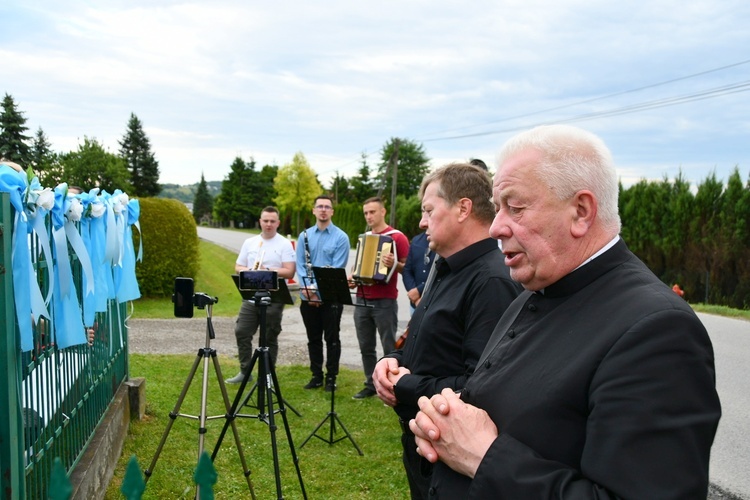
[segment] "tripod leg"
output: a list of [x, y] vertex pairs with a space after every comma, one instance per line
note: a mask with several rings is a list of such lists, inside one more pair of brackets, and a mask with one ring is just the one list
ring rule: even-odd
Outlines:
[[[314, 436], [331, 445], [346, 438], [348, 438], [358, 452], [361, 457], [363, 453], [356, 443], [353, 438], [340, 419], [335, 411], [335, 386], [331, 394], [331, 409], [325, 417], [305, 440], [300, 447], [302, 447]], [[330, 427], [328, 440], [316, 434], [318, 430], [330, 419]], [[334, 438], [337, 423], [340, 425], [345, 435], [339, 438]]]
[[179, 413], [180, 408], [188, 391], [197, 370], [197, 368], [201, 360], [205, 355], [204, 349], [200, 349], [193, 364], [173, 410], [169, 415], [170, 419], [160, 441], [154, 456], [149, 466], [144, 472], [145, 479], [144, 482], [147, 482], [151, 475], [161, 452], [173, 425]]
[[[266, 348], [265, 353], [265, 357], [270, 368], [270, 373], [272, 385], [268, 384], [269, 399], [273, 391], [273, 387], [275, 387], [278, 398], [280, 412], [284, 425], [288, 442], [289, 442], [290, 450], [298, 478], [303, 498], [307, 499], [307, 497], [299, 464], [299, 460], [294, 447], [293, 440], [287, 417], [285, 405], [280, 386], [272, 363], [270, 359], [270, 354]], [[274, 415], [271, 410], [271, 415]]]
[[[251, 473], [246, 461], [240, 439], [235, 420], [233, 418], [231, 425], [235, 442], [243, 469], [243, 473], [246, 478], [249, 489], [253, 500], [255, 500], [256, 496], [254, 490], [250, 477]], [[218, 359], [214, 351], [213, 361], [224, 403], [228, 416], [231, 406], [228, 394], [221, 370]]]
[[[356, 443], [353, 438], [340, 419], [336, 413], [333, 413], [333, 418], [334, 418], [336, 422], [338, 422], [344, 432], [346, 437], [350, 440], [353, 445], [358, 452], [360, 456], [361, 456], [365, 455], [363, 453]], [[332, 426], [333, 428], [333, 424], [332, 422]]]
[[[242, 399], [243, 393], [246, 386], [248, 377], [245, 377], [242, 382], [231, 406], [228, 411], [227, 419], [217, 441], [213, 452], [211, 456], [212, 461], [214, 460], [217, 454], [228, 428], [236, 419], [238, 412], [239, 405]], [[248, 373], [251, 373], [259, 356], [259, 352], [257, 350], [252, 357]]]

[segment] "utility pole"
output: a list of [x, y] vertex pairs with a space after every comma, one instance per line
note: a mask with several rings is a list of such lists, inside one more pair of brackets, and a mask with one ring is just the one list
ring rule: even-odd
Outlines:
[[394, 152], [395, 160], [393, 163], [391, 193], [391, 202], [390, 221], [389, 225], [395, 228], [396, 208], [397, 182], [398, 176], [398, 164], [399, 148], [400, 142], [397, 137], [394, 141]]

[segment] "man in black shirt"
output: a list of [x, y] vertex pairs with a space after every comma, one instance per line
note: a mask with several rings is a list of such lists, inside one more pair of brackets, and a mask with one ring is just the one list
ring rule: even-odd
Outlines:
[[385, 404], [394, 407], [403, 428], [404, 463], [413, 498], [427, 498], [432, 465], [418, 455], [413, 435], [406, 425], [418, 412], [417, 400], [422, 396], [431, 396], [446, 388], [461, 390], [474, 370], [491, 332], [507, 307], [521, 291], [521, 287], [511, 280], [496, 241], [489, 237], [489, 228], [495, 213], [491, 200], [491, 183], [487, 172], [468, 164], [449, 164], [425, 177], [420, 190], [422, 205], [421, 228], [426, 229], [430, 248], [438, 255], [432, 277], [428, 279], [423, 296], [410, 321], [410, 332], [403, 350], [397, 350], [381, 359], [376, 366], [373, 378], [378, 395]]
[[431, 499], [517, 499], [536, 498], [581, 499], [706, 499], [709, 482], [710, 450], [722, 410], [715, 387], [714, 360], [710, 337], [690, 306], [654, 275], [628, 248], [619, 236], [618, 175], [609, 149], [598, 136], [569, 125], [547, 125], [511, 137], [501, 151], [492, 194], [498, 212], [489, 232], [500, 241], [512, 277], [526, 288], [502, 316], [460, 397], [450, 390], [419, 401], [420, 411], [411, 425], [421, 454], [436, 465], [430, 488]]

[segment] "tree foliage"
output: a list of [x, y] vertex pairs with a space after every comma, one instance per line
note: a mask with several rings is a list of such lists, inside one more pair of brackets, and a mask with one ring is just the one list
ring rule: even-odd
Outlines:
[[356, 176], [349, 178], [341, 176], [337, 173], [332, 182], [330, 190], [337, 203], [344, 203], [346, 202], [359, 203], [377, 194], [377, 188], [374, 187], [374, 182], [371, 178], [371, 170], [367, 162], [367, 154], [361, 153], [361, 164]]
[[276, 175], [277, 167], [265, 165], [260, 172], [256, 171], [254, 158], [247, 162], [237, 156], [230, 167], [230, 172], [222, 183], [221, 193], [214, 202], [214, 218], [218, 220], [224, 225], [234, 225], [240, 227], [253, 227], [256, 223], [262, 209], [271, 203], [275, 194], [273, 186], [273, 180]]
[[693, 191], [681, 173], [671, 182], [665, 178], [660, 182], [641, 181], [625, 190], [621, 189], [620, 213], [623, 224], [621, 234], [628, 245], [662, 281], [668, 284], [679, 283], [685, 291], [687, 300], [750, 309], [750, 181], [744, 186], [737, 167], [729, 178], [726, 186], [712, 173]]
[[[422, 145], [406, 139], [392, 138], [381, 149], [381, 160], [378, 171], [378, 181], [376, 185], [383, 197], [390, 198], [392, 182], [395, 170], [396, 178], [396, 193], [408, 197], [418, 193], [422, 180], [429, 170], [429, 160]], [[394, 161], [398, 163], [394, 169]]]
[[26, 126], [26, 119], [20, 111], [18, 111], [17, 106], [12, 97], [6, 93], [2, 103], [2, 113], [0, 113], [0, 157], [19, 164], [24, 168], [31, 164], [32, 158], [29, 143], [31, 138], [24, 133], [29, 129]]
[[80, 187], [87, 191], [95, 187], [112, 192], [116, 189], [131, 193], [131, 186], [129, 180], [129, 173], [123, 159], [114, 154], [107, 151], [97, 140], [84, 137], [84, 143], [80, 144], [77, 151], [72, 151], [61, 156], [62, 167], [59, 178], [55, 178], [55, 174], [49, 174], [45, 179], [50, 181], [51, 186], [63, 182]]
[[302, 228], [300, 220], [300, 215], [303, 210], [310, 210], [316, 197], [324, 191], [303, 153], [297, 152], [294, 156], [292, 162], [280, 168], [274, 182], [274, 186], [278, 194], [273, 200], [281, 210], [288, 211], [296, 216], [295, 227], [291, 229], [298, 234]]
[[31, 163], [42, 184], [48, 185], [47, 177], [61, 177], [61, 165], [59, 159], [59, 155], [53, 151], [50, 143], [42, 128], [39, 127], [34, 137], [30, 153], [31, 155]]
[[126, 132], [120, 142], [120, 156], [125, 162], [130, 173], [130, 180], [133, 187], [133, 195], [140, 196], [155, 196], [160, 193], [159, 176], [159, 166], [154, 154], [151, 150], [150, 142], [143, 129], [142, 123], [135, 114], [131, 113]]
[[196, 222], [200, 224], [202, 218], [207, 215], [210, 217], [213, 210], [213, 199], [209, 193], [207, 185], [203, 173], [201, 175], [201, 180], [199, 184], [193, 200], [193, 216]]

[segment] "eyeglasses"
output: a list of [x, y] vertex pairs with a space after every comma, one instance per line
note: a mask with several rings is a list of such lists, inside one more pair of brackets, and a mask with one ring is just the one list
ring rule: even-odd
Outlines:
[[333, 207], [331, 206], [321, 205], [317, 205], [313, 208], [320, 210], [333, 210]]

